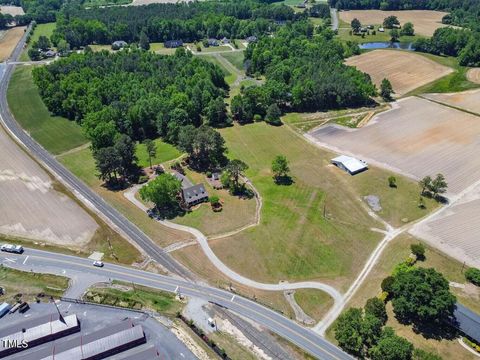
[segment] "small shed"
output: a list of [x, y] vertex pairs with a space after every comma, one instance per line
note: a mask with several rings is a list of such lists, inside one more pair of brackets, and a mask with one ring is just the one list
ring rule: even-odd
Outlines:
[[331, 160], [331, 163], [345, 171], [351, 175], [355, 175], [368, 169], [368, 164], [363, 161], [349, 156], [341, 155]]
[[472, 311], [459, 303], [456, 303], [453, 315], [454, 319], [451, 320], [452, 325], [463, 333], [470, 338], [477, 342], [480, 342], [480, 315]]
[[208, 194], [203, 184], [198, 184], [196, 185], [182, 189], [182, 197], [184, 202], [188, 207], [193, 206], [206, 201], [208, 200]]
[[0, 318], [2, 317], [10, 311], [11, 307], [11, 305], [5, 302], [4, 303], [0, 305]]
[[248, 43], [252, 43], [257, 41], [259, 39], [255, 36], [250, 36], [246, 38], [246, 40]]
[[128, 46], [128, 45], [125, 41], [119, 40], [118, 41], [114, 41], [112, 44], [112, 49], [114, 50], [118, 50]]

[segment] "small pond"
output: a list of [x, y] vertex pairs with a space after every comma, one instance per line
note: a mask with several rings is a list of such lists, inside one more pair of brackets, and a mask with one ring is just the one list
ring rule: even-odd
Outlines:
[[394, 49], [398, 49], [414, 51], [413, 43], [411, 42], [369, 42], [367, 43], [359, 44], [359, 48], [364, 50], [381, 49], [385, 49], [389, 48]]

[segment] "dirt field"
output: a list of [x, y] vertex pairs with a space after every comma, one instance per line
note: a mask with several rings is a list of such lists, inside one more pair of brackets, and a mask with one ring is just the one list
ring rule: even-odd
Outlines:
[[474, 69], [470, 69], [467, 73], [467, 79], [472, 82], [480, 84], [480, 68], [472, 68]]
[[478, 238], [480, 219], [480, 186], [477, 186], [474, 192], [462, 199], [462, 201], [446, 211], [444, 211], [435, 216], [428, 223], [415, 226], [410, 232], [413, 235], [426, 241], [442, 250], [445, 253], [461, 261], [466, 261], [470, 266], [474, 266], [480, 269], [480, 242]]
[[423, 95], [424, 97], [452, 106], [470, 111], [475, 113], [480, 114], [480, 89], [457, 93], [435, 94], [427, 94]]
[[389, 79], [397, 96], [403, 95], [421, 86], [431, 82], [453, 72], [453, 69], [439, 64], [420, 55], [410, 52], [390, 50], [377, 50], [347, 59], [346, 63], [357, 68], [362, 71], [367, 73], [371, 76], [374, 83], [379, 87], [381, 81], [385, 78]]
[[309, 133], [317, 142], [340, 152], [352, 154], [369, 162], [418, 179], [427, 175], [444, 174], [449, 185], [449, 195], [456, 194], [480, 179], [480, 160], [478, 156], [480, 149], [480, 121], [479, 117], [417, 97], [408, 97], [394, 104], [394, 108], [373, 118], [368, 125], [360, 129], [347, 129], [334, 124], [317, 129]]
[[10, 55], [21, 37], [24, 33], [25, 27], [14, 27], [16, 28], [9, 29], [3, 37], [0, 37], [0, 62], [6, 60]]
[[441, 19], [447, 14], [446, 12], [419, 10], [395, 11], [367, 10], [352, 10], [348, 11], [340, 11], [340, 19], [350, 24], [353, 19], [356, 18], [363, 24], [368, 25], [380, 25], [386, 17], [393, 15], [399, 19], [401, 25], [407, 22], [413, 22], [416, 34], [427, 36], [432, 36], [434, 32], [437, 28], [447, 26], [441, 23]]
[[54, 189], [49, 175], [11, 140], [1, 127], [0, 130], [0, 233], [8, 235], [44, 241], [49, 243], [78, 248], [90, 240], [98, 227], [97, 223], [78, 205], [71, 199]]
[[18, 6], [3, 5], [1, 6], [0, 7], [0, 13], [5, 14], [9, 14], [13, 16], [20, 15], [24, 15], [24, 11], [23, 11], [22, 7]]

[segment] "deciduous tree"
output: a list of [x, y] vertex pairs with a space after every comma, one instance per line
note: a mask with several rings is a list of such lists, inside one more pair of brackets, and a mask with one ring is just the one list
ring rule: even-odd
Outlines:
[[170, 209], [177, 206], [177, 197], [181, 189], [181, 182], [172, 175], [167, 173], [163, 173], [157, 177], [145, 186], [140, 189], [140, 195], [143, 200], [153, 202], [158, 210]]
[[147, 154], [149, 159], [150, 169], [152, 169], [152, 159], [156, 157], [157, 153], [157, 147], [154, 141], [150, 139], [146, 139], [144, 142], [144, 144], [146, 148]]

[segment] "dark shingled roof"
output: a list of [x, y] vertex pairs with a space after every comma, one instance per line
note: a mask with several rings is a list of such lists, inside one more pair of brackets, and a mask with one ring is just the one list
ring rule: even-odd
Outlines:
[[480, 315], [472, 311], [461, 304], [457, 303], [454, 311], [454, 315], [456, 322], [455, 327], [469, 337], [478, 342], [480, 342]]
[[208, 198], [208, 194], [203, 184], [199, 184], [183, 189], [182, 188], [182, 192], [184, 200], [187, 204], [196, 203], [194, 202]]

